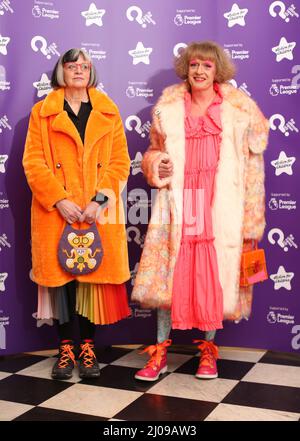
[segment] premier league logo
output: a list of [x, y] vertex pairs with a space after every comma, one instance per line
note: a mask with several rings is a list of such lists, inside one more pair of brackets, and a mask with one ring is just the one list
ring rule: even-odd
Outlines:
[[126, 90], [126, 94], [128, 98], [134, 98], [136, 95], [135, 90], [133, 86], [129, 86]]
[[270, 88], [270, 94], [273, 96], [277, 96], [279, 93], [279, 89], [277, 85], [276, 84], [272, 84], [272, 86]]
[[267, 316], [267, 319], [269, 323], [273, 324], [277, 322], [277, 318], [275, 313], [272, 311], [271, 310]]
[[177, 14], [174, 19], [174, 23], [178, 26], [182, 26], [184, 24], [184, 20], [181, 14]]
[[36, 18], [42, 17], [40, 16], [42, 15], [40, 7], [36, 5], [36, 6], [33, 7], [32, 11], [32, 15]]
[[269, 202], [269, 208], [272, 210], [277, 210], [278, 208], [278, 203], [276, 199], [275, 198], [271, 198]]

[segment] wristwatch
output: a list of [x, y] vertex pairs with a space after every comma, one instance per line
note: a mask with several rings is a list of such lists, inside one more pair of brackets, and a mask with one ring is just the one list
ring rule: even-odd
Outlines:
[[96, 202], [101, 206], [105, 205], [107, 203], [108, 199], [108, 197], [102, 193], [100, 192], [98, 192], [92, 199], [92, 201]]

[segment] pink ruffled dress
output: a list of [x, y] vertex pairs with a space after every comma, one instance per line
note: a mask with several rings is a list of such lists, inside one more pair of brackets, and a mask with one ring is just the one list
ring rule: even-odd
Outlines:
[[214, 330], [223, 328], [222, 324], [223, 316], [223, 294], [219, 279], [216, 251], [214, 245], [211, 207], [214, 195], [214, 182], [218, 162], [222, 128], [220, 116], [220, 106], [222, 99], [218, 86], [214, 87], [218, 94], [204, 116], [194, 118], [191, 114], [191, 95], [187, 92], [185, 96], [185, 134], [186, 140], [185, 153], [186, 157], [185, 161], [184, 184], [182, 238], [179, 252], [174, 272], [172, 300], [172, 329], [188, 329], [197, 328], [204, 331]]

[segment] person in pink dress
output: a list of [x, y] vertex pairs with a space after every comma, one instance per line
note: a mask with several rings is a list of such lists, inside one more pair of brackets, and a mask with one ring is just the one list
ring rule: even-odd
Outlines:
[[268, 135], [268, 123], [254, 101], [227, 82], [234, 77], [235, 68], [228, 56], [218, 44], [209, 41], [191, 43], [175, 61], [176, 74], [185, 82], [165, 89], [153, 111], [153, 121], [151, 133], [151, 145], [143, 157], [142, 168], [148, 183], [159, 190], [154, 206], [131, 299], [140, 303], [145, 307], [158, 308], [158, 328], [157, 343], [146, 348], [143, 352], [149, 353], [150, 359], [146, 366], [134, 375], [137, 380], [154, 381], [167, 371], [167, 348], [171, 343], [169, 336], [171, 328], [183, 330], [195, 328], [205, 332], [205, 340], [195, 340], [201, 352], [199, 364], [196, 374], [196, 378], [209, 379], [218, 377], [217, 365], [218, 349], [214, 341], [216, 331], [223, 328], [223, 319], [238, 320], [249, 317], [251, 310], [252, 288], [239, 287], [240, 264], [242, 251], [251, 247], [252, 239], [261, 240], [265, 226], [264, 209], [265, 194], [263, 152], [266, 148]]

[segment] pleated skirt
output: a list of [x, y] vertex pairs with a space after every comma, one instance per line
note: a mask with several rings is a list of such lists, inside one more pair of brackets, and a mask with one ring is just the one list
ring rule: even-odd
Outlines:
[[[76, 310], [75, 312], [87, 318], [93, 323], [97, 325], [107, 325], [115, 323], [129, 316], [131, 313], [128, 303], [128, 297], [125, 283], [121, 284], [95, 284], [76, 282]], [[37, 319], [56, 319], [61, 324], [68, 322], [72, 313], [69, 307], [68, 291], [65, 286], [54, 288], [45, 287], [38, 285], [38, 304]]]

